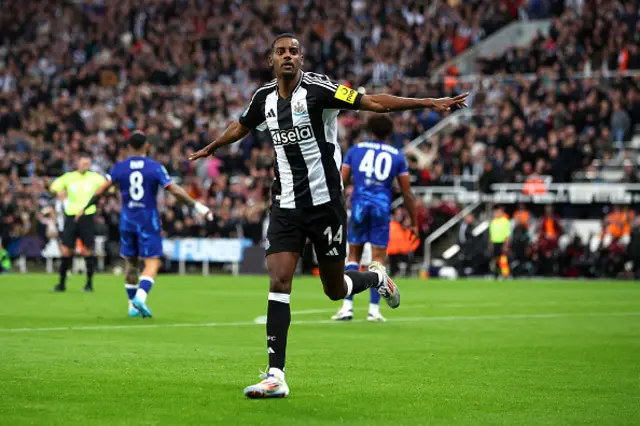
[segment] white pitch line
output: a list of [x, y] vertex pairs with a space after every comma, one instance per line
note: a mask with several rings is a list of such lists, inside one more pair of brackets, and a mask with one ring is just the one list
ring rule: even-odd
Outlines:
[[[322, 313], [330, 313], [335, 311], [335, 307], [334, 309], [318, 309], [310, 310], [296, 311], [292, 311], [291, 314], [292, 316], [303, 315], [315, 314]], [[261, 315], [263, 316], [259, 316], [254, 319], [254, 323], [259, 324], [266, 324], [267, 316], [265, 315]]]
[[[445, 303], [434, 302], [427, 304], [423, 304], [403, 306], [402, 310], [419, 308], [432, 309], [467, 308], [504, 307], [506, 306], [511, 307], [515, 306], [524, 307], [555, 306], [597, 306], [610, 305], [614, 306], [619, 305], [636, 305], [636, 301], [615, 301], [607, 302], [575, 301], [568, 302], [546, 301], [540, 302], [515, 302], [511, 303], [489, 302], [453, 303]], [[333, 313], [337, 310], [334, 308], [330, 309], [319, 309], [296, 311], [291, 312], [292, 316], [315, 314]], [[267, 316], [262, 315], [255, 318], [254, 321], [257, 324], [266, 324]], [[364, 306], [358, 308], [354, 308], [354, 311], [363, 311], [368, 308]]]
[[[305, 315], [322, 313], [320, 314], [332, 313], [336, 312], [336, 308], [330, 309], [319, 309], [296, 311], [292, 311], [291, 314], [293, 316]], [[254, 319], [254, 323], [259, 324], [266, 324], [267, 316], [262, 314]], [[419, 305], [412, 305], [404, 307], [403, 306], [403, 310], [409, 309], [424, 308], [428, 307], [428, 305], [417, 304]], [[366, 310], [365, 306], [360, 308], [354, 308], [354, 311]]]
[[[612, 312], [610, 313], [562, 313], [495, 315], [451, 316], [428, 316], [406, 317], [390, 318], [390, 322], [434, 322], [457, 321], [482, 320], [527, 319], [553, 319], [569, 317], [623, 317], [640, 316], [640, 312]], [[244, 322], [194, 323], [163, 324], [133, 325], [78, 326], [62, 327], [9, 328], [0, 329], [0, 333], [12, 333], [46, 331], [89, 331], [112, 330], [149, 329], [185, 327], [191, 328], [202, 327], [224, 327], [253, 326], [257, 324], [253, 321], [246, 321]], [[302, 325], [330, 324], [337, 322], [330, 320], [303, 320], [301, 321], [293, 321], [293, 324]], [[357, 319], [350, 322], [365, 322], [365, 319]]]

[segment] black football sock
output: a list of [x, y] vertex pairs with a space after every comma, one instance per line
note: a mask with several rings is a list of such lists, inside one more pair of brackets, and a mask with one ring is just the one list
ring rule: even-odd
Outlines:
[[94, 276], [96, 258], [94, 256], [90, 255], [90, 256], [85, 257], [86, 268], [87, 280], [87, 284], [88, 286], [92, 286], [93, 282], [93, 274]]
[[266, 326], [267, 336], [267, 342], [269, 358], [269, 367], [284, 370], [286, 353], [287, 339], [288, 331], [291, 320], [290, 299], [290, 294], [269, 292], [267, 322]]
[[59, 272], [60, 276], [60, 280], [59, 283], [62, 288], [64, 288], [66, 284], [66, 281], [67, 273], [71, 266], [72, 262], [72, 257], [63, 257], [61, 263]]
[[[380, 280], [378, 274], [374, 272], [360, 272], [351, 270], [347, 270], [345, 273], [345, 280], [347, 284], [347, 296], [360, 293], [370, 288], [376, 288], [380, 285]], [[349, 291], [349, 278], [351, 281], [351, 291]]]

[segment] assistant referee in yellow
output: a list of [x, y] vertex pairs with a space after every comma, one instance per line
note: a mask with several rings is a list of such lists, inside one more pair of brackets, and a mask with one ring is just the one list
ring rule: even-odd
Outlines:
[[78, 212], [84, 209], [95, 192], [106, 180], [103, 176], [90, 170], [91, 164], [91, 156], [82, 153], [77, 160], [77, 170], [66, 173], [55, 180], [50, 187], [50, 191], [57, 194], [62, 199], [66, 193], [64, 229], [62, 233], [61, 244], [62, 261], [60, 267], [60, 282], [54, 287], [53, 292], [62, 292], [66, 290], [66, 275], [72, 263], [72, 258], [75, 248], [76, 240], [80, 239], [82, 243], [82, 254], [85, 258], [86, 263], [87, 281], [83, 291], [93, 292], [93, 276], [96, 264], [93, 252], [95, 240], [95, 230], [94, 215], [97, 210], [95, 205], [86, 209], [84, 215], [76, 222], [75, 217]]
[[495, 264], [495, 273], [496, 277], [501, 276], [506, 279], [510, 274], [509, 261], [507, 255], [509, 240], [511, 233], [511, 225], [509, 220], [505, 213], [505, 211], [501, 206], [497, 206], [494, 211], [494, 216], [490, 224], [490, 240], [493, 247], [493, 255]]

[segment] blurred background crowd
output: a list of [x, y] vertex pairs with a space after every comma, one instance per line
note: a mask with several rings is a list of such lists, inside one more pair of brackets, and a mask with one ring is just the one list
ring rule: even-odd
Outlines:
[[[195, 197], [212, 207], [217, 217], [210, 225], [194, 221], [186, 211], [169, 199], [163, 201], [166, 236], [243, 236], [260, 242], [273, 174], [273, 153], [265, 135], [257, 132], [209, 160], [189, 164], [188, 154], [217, 137], [245, 108], [254, 90], [272, 77], [266, 61], [272, 37], [281, 32], [296, 32], [304, 48], [306, 70], [324, 73], [346, 85], [399, 95], [440, 97], [470, 90], [473, 117], [449, 133], [407, 150], [413, 185], [450, 186], [460, 182], [487, 193], [495, 182], [523, 182], [536, 175], [551, 176], [554, 182], [569, 182], [584, 178], [576, 173], [615, 163], [625, 167], [624, 182], [637, 182], [636, 159], [627, 144], [640, 120], [640, 91], [635, 77], [601, 77], [609, 72], [640, 68], [638, 1], [602, 0], [448, 0], [393, 2], [377, 0], [91, 0], [1, 2], [0, 27], [0, 213], [1, 239], [54, 232], [51, 202], [45, 188], [50, 179], [73, 169], [78, 152], [90, 152], [94, 171], [105, 173], [126, 154], [123, 143], [134, 129], [144, 129], [153, 145], [150, 153]], [[455, 68], [449, 69], [447, 78], [429, 79], [436, 68], [512, 22], [524, 18], [552, 18], [549, 34], [536, 37], [530, 46], [511, 49], [503, 56], [481, 58], [478, 64], [484, 75], [473, 81], [457, 78]], [[404, 147], [444, 117], [431, 111], [418, 111], [394, 115], [393, 145]], [[428, 205], [420, 202], [420, 227], [425, 234], [459, 211], [459, 206], [439, 199]], [[344, 149], [366, 138], [361, 114], [344, 112], [340, 117], [339, 138]], [[114, 197], [101, 200], [100, 232], [117, 242], [118, 204]]]

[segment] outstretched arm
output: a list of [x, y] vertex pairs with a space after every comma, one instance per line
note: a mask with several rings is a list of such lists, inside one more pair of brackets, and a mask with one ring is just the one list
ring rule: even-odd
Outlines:
[[113, 184], [113, 181], [109, 179], [104, 182], [96, 191], [85, 207], [81, 211], [77, 213], [76, 217], [76, 221], [82, 216], [84, 215], [86, 209], [96, 204], [99, 199], [101, 198], [104, 193], [106, 193]]
[[349, 180], [351, 167], [349, 165], [343, 164], [341, 168], [341, 174], [344, 185], [346, 186]]
[[210, 220], [212, 219], [212, 214], [209, 208], [193, 199], [183, 188], [178, 185], [174, 183], [170, 183], [165, 189], [174, 196], [177, 200], [190, 207], [194, 208], [197, 213], [205, 217]]
[[432, 109], [436, 111], [447, 111], [460, 108], [467, 107], [466, 100], [470, 93], [465, 93], [452, 98], [406, 98], [385, 94], [367, 95], [363, 96], [360, 105], [360, 110], [382, 113], [419, 109]]
[[209, 156], [213, 155], [217, 149], [240, 140], [248, 134], [250, 130], [238, 122], [233, 122], [220, 137], [202, 149], [196, 152], [189, 157], [189, 160], [192, 161]]
[[416, 208], [415, 199], [410, 186], [410, 180], [408, 174], [403, 174], [398, 176], [398, 180], [402, 193], [403, 197], [404, 205], [408, 212], [411, 220], [412, 226], [412, 231], [414, 235], [419, 236], [419, 232], [417, 224], [417, 213]]

